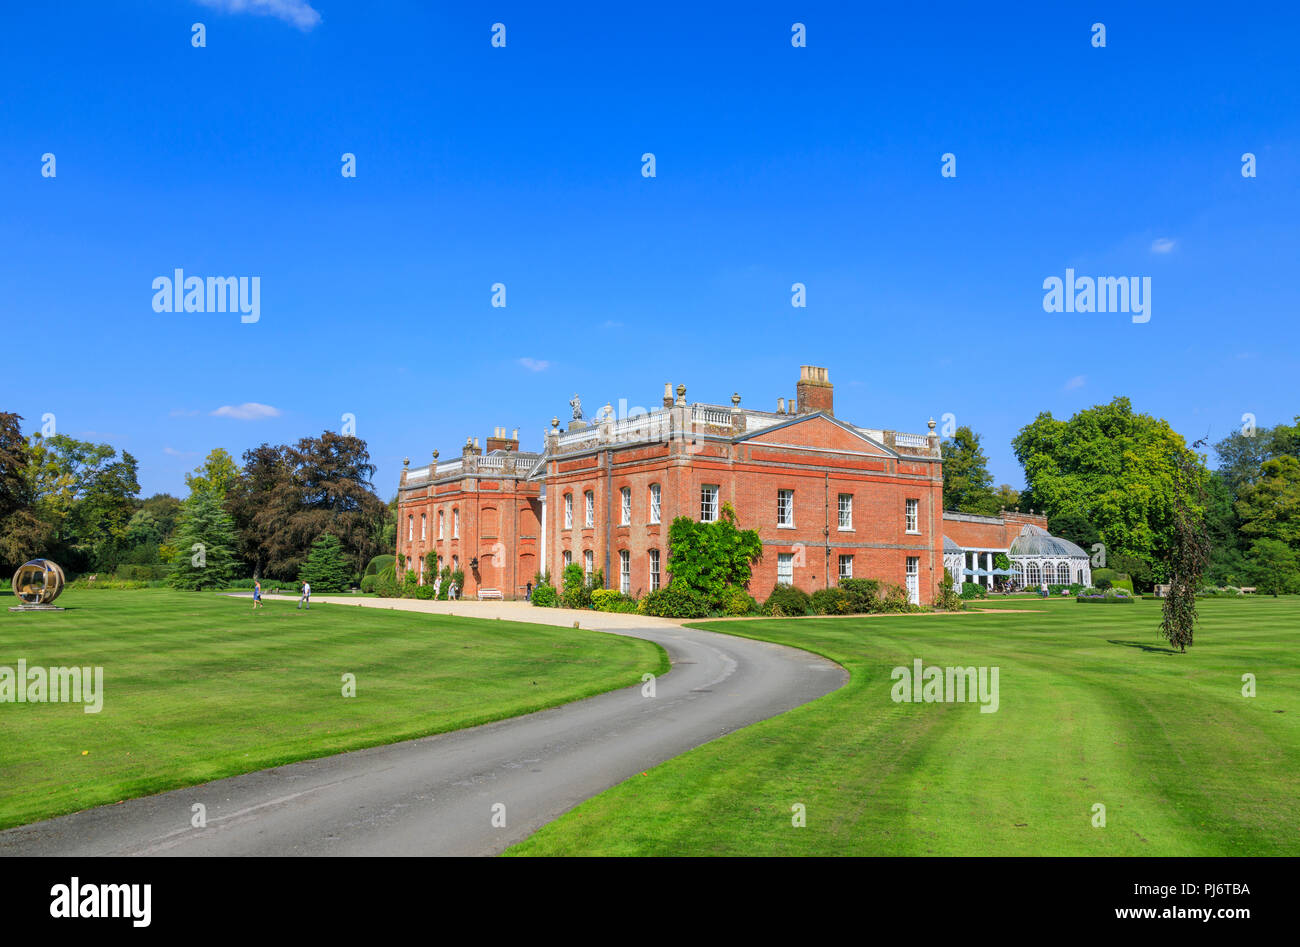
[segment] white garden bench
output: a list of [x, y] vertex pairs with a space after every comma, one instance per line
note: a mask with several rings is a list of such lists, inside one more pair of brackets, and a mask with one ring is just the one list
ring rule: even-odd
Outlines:
[[499, 589], [483, 588], [478, 590], [477, 596], [480, 601], [487, 599], [493, 599], [502, 600], [505, 598]]

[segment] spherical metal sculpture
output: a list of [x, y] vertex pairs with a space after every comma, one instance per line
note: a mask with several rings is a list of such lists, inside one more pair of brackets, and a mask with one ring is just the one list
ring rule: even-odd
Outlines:
[[15, 573], [11, 584], [15, 595], [26, 607], [49, 607], [63, 589], [65, 578], [62, 569], [51, 560], [37, 559], [23, 564]]

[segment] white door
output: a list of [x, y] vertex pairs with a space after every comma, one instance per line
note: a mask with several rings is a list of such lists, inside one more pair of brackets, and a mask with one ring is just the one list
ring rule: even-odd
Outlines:
[[906, 585], [910, 604], [919, 604], [919, 557], [908, 557], [906, 561]]

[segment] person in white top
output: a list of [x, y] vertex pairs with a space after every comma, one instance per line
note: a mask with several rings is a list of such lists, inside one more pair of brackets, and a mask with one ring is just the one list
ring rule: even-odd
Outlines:
[[305, 604], [308, 610], [310, 609], [310, 604], [309, 600], [311, 591], [309, 583], [304, 581], [302, 585], [300, 602], [298, 604], [298, 608], [301, 609]]

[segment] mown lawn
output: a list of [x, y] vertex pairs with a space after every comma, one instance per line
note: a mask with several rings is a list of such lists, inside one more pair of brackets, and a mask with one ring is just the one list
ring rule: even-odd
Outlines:
[[[58, 600], [62, 613], [12, 614], [13, 596], [0, 596], [0, 667], [101, 666], [105, 668], [103, 711], [88, 715], [78, 703], [0, 703], [0, 828], [293, 761], [461, 728], [530, 712], [638, 682], [644, 672], [663, 673], [669, 667], [663, 650], [648, 642], [572, 628], [318, 604], [298, 612], [295, 597], [268, 596], [268, 605], [254, 613], [250, 600], [164, 590], [67, 592]], [[356, 697], [342, 697], [344, 673], [356, 677]]]
[[[1029, 599], [987, 605], [1016, 613], [702, 623], [697, 626], [806, 648], [841, 662], [853, 675], [848, 686], [801, 708], [719, 739], [598, 795], [511, 850], [509, 854], [789, 855], [1300, 855], [1300, 597], [1273, 599], [1203, 601], [1195, 645], [1185, 654], [1171, 653], [1157, 634], [1161, 607], [1155, 600], [1115, 606]], [[1000, 709], [987, 715], [970, 703], [894, 703], [890, 670], [918, 659], [931, 666], [999, 666]], [[1257, 697], [1243, 697], [1242, 674], [1256, 675]], [[806, 806], [806, 828], [792, 827], [794, 804]], [[1105, 805], [1106, 827], [1091, 824], [1096, 803]]]

